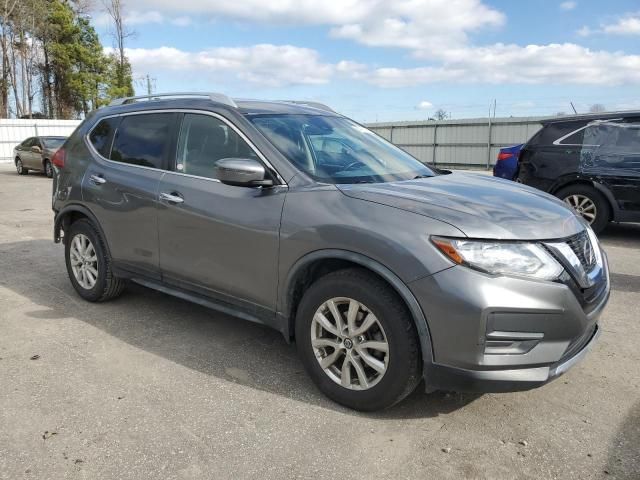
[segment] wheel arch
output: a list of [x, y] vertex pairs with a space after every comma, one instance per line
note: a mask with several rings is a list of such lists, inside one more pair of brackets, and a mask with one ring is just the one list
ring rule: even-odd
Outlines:
[[606, 185], [589, 178], [572, 178], [557, 184], [548, 192], [556, 196], [559, 191], [565, 188], [576, 185], [584, 185], [593, 188], [604, 196], [610, 208], [611, 214], [610, 220], [616, 220], [618, 216], [619, 208], [611, 190]]
[[85, 206], [77, 204], [72, 204], [64, 207], [56, 214], [54, 224], [54, 242], [58, 243], [65, 238], [61, 235], [61, 231], [68, 231], [70, 225], [75, 221], [81, 218], [85, 218], [89, 220], [95, 228], [99, 231], [107, 251], [110, 253], [110, 248], [106, 237], [95, 215]]
[[294, 338], [296, 311], [305, 289], [318, 279], [330, 272], [349, 267], [361, 268], [370, 272], [385, 281], [400, 297], [408, 309], [410, 313], [418, 333], [423, 365], [423, 374], [427, 373], [429, 366], [433, 363], [432, 342], [427, 320], [416, 298], [404, 282], [391, 270], [370, 257], [354, 252], [336, 249], [326, 249], [312, 252], [299, 259], [289, 271], [280, 294], [278, 314], [282, 317], [285, 338], [289, 341]]

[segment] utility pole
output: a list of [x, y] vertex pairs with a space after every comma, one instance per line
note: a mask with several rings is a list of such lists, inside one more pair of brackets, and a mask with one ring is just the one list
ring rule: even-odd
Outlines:
[[149, 97], [151, 96], [153, 92], [152, 89], [152, 84], [151, 79], [148, 73], [146, 76], [147, 93]]
[[[491, 113], [492, 107], [490, 103], [488, 123], [488, 133], [487, 152], [487, 156], [486, 167], [488, 171], [490, 168], [491, 158], [492, 136], [492, 111]], [[495, 118], [497, 104], [497, 100], [494, 98], [493, 105], [493, 118]]]
[[574, 114], [578, 115], [577, 114], [577, 111], [572, 101], [570, 101], [570, 104], [574, 112]]

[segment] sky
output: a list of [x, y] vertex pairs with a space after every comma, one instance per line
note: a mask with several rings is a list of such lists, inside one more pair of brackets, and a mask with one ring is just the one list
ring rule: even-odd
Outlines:
[[[640, 109], [640, 2], [636, 0], [179, 0], [124, 0], [125, 23], [135, 33], [126, 39], [127, 53], [132, 65], [137, 93], [146, 93], [145, 77], [149, 74], [155, 92], [190, 91], [222, 92], [236, 98], [313, 100], [328, 104], [337, 111], [362, 122], [428, 119], [440, 108], [455, 118], [486, 117], [495, 99], [497, 117], [553, 115], [559, 112], [572, 113], [571, 101], [579, 112], [586, 112], [594, 104], [602, 104], [609, 110]], [[114, 46], [108, 15], [97, 7], [91, 16], [106, 49]]]

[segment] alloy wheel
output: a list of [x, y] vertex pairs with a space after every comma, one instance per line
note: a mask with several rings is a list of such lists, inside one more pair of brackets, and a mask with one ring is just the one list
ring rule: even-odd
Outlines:
[[47, 177], [51, 177], [53, 173], [53, 171], [51, 163], [48, 161], [46, 161], [45, 164], [45, 173]]
[[23, 170], [23, 165], [21, 160], [19, 159], [17, 159], [16, 162], [16, 169], [18, 174], [21, 174]]
[[72, 271], [76, 280], [81, 287], [87, 290], [91, 290], [96, 284], [98, 277], [98, 261], [95, 249], [89, 238], [83, 234], [77, 234], [72, 238], [69, 252]]
[[375, 315], [362, 303], [350, 298], [336, 297], [326, 301], [316, 310], [311, 325], [311, 342], [315, 357], [326, 375], [342, 387], [353, 390], [367, 390], [378, 384], [387, 371], [389, 359], [389, 345], [383, 327]]
[[564, 198], [564, 202], [570, 206], [581, 216], [591, 224], [595, 221], [597, 214], [597, 208], [594, 202], [588, 197], [584, 195], [580, 194], [572, 194]]

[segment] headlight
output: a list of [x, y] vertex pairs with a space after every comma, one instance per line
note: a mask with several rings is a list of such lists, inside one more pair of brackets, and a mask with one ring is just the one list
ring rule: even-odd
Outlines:
[[432, 242], [449, 258], [456, 263], [462, 265], [491, 274], [502, 274], [524, 276], [548, 280], [555, 280], [563, 271], [563, 267], [541, 246], [533, 243], [486, 241], [457, 239], [438, 237], [431, 237]]

